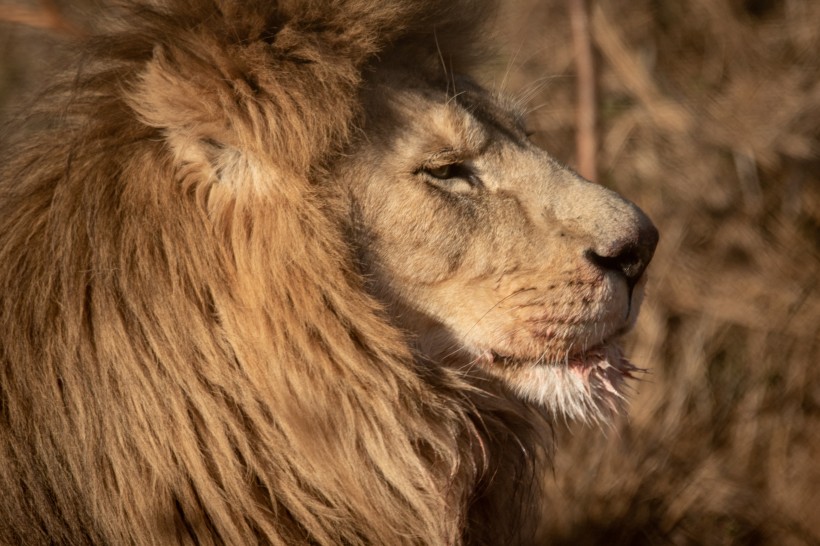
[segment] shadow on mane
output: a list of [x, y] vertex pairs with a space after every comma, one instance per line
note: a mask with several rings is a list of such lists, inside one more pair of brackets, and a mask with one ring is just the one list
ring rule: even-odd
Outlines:
[[436, 366], [414, 354], [405, 332], [393, 325], [384, 306], [367, 289], [346, 229], [343, 209], [327, 196], [338, 166], [364, 125], [362, 89], [385, 70], [418, 65], [461, 73], [471, 70], [478, 19], [487, 8], [470, 1], [365, 1], [160, 0], [119, 6], [116, 18], [82, 46], [78, 66], [39, 101], [3, 156], [0, 200], [0, 542], [11, 544], [503, 544], [530, 540], [538, 478], [535, 469], [545, 424], [539, 412], [458, 371]]

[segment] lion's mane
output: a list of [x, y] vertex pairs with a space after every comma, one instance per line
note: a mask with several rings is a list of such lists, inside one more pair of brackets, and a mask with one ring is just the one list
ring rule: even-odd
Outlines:
[[119, 6], [116, 19], [82, 46], [78, 67], [42, 98], [4, 155], [0, 192], [0, 542], [11, 544], [251, 544], [260, 542], [278, 544], [443, 544], [501, 540], [490, 531], [515, 532], [527, 502], [521, 484], [532, 478], [525, 410], [492, 396], [450, 372], [419, 361], [362, 284], [337, 208], [322, 189], [333, 182], [334, 158], [344, 153], [362, 118], [358, 91], [369, 74], [395, 63], [447, 62], [455, 71], [467, 68], [472, 52], [454, 43], [470, 43], [477, 7], [470, 1], [159, 0]]

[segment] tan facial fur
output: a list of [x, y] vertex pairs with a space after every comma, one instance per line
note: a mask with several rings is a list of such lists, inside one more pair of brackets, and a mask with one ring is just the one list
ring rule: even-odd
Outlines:
[[642, 299], [646, 267], [657, 243], [657, 231], [639, 209], [610, 190], [582, 179], [530, 142], [517, 116], [490, 94], [466, 80], [449, 96], [443, 86], [401, 83], [375, 83], [371, 95], [370, 135], [376, 134], [350, 160], [348, 182], [355, 236], [375, 293], [389, 304], [395, 321], [413, 336], [422, 356], [465, 370], [498, 378], [518, 396], [573, 417], [598, 419], [603, 409], [615, 409], [622, 392], [623, 379], [635, 368], [623, 358], [614, 341], [633, 325]]

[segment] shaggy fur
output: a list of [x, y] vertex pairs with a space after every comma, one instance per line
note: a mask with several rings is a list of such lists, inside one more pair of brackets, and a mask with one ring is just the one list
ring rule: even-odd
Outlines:
[[525, 406], [486, 394], [446, 370], [417, 363], [403, 336], [364, 289], [335, 207], [322, 198], [322, 184], [332, 183], [334, 163], [358, 125], [361, 81], [387, 58], [427, 64], [441, 55], [457, 70], [466, 69], [471, 57], [446, 39], [469, 43], [475, 26], [464, 17], [483, 10], [469, 1], [158, 0], [121, 7], [121, 17], [84, 47], [79, 69], [47, 96], [1, 164], [0, 199], [0, 542], [11, 544], [446, 544], [526, 541], [536, 434], [526, 423], [535, 418]]

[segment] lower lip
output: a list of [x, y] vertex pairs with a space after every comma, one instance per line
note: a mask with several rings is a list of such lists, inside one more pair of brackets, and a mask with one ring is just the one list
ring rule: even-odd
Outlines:
[[521, 358], [509, 355], [501, 355], [489, 349], [481, 352], [477, 358], [478, 362], [488, 365], [509, 364], [552, 365], [559, 365], [579, 369], [595, 367], [613, 358], [624, 360], [620, 350], [612, 341], [606, 341], [586, 350], [570, 355], [558, 361], [548, 361], [541, 358]]

